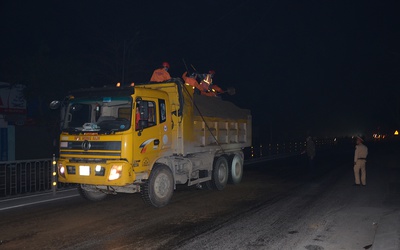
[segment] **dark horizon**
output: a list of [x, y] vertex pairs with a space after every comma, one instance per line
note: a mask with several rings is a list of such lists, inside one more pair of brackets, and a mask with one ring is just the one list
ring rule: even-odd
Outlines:
[[370, 136], [373, 132], [392, 133], [400, 126], [399, 101], [399, 73], [400, 59], [397, 3], [372, 1], [334, 2], [311, 1], [304, 3], [293, 1], [270, 1], [264, 2], [250, 1], [205, 1], [196, 6], [183, 2], [145, 2], [136, 3], [125, 1], [112, 2], [106, 1], [75, 2], [49, 1], [23, 3], [5, 0], [0, 5], [2, 38], [0, 44], [2, 57], [0, 61], [0, 82], [26, 84], [33, 97], [39, 95], [46, 101], [60, 98], [73, 88], [110, 85], [120, 82], [127, 84], [148, 81], [152, 72], [163, 60], [171, 64], [170, 75], [179, 78], [185, 70], [184, 59], [188, 66], [202, 73], [214, 68], [216, 74], [214, 82], [223, 88], [234, 87], [237, 95], [222, 97], [252, 111], [254, 131], [266, 139], [272, 135], [305, 138], [309, 133], [316, 137], [329, 136], [350, 136], [356, 134]]

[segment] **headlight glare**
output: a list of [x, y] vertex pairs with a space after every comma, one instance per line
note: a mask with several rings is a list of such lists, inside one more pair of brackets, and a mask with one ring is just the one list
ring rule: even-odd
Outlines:
[[65, 165], [64, 167], [62, 163], [59, 163], [58, 166], [58, 168], [60, 176], [64, 177], [65, 179]]
[[113, 165], [110, 171], [110, 172], [108, 180], [111, 181], [115, 180], [120, 178], [122, 174], [122, 165]]
[[95, 168], [95, 175], [98, 176], [104, 176], [105, 174], [105, 167], [103, 167], [100, 165], [96, 165]]

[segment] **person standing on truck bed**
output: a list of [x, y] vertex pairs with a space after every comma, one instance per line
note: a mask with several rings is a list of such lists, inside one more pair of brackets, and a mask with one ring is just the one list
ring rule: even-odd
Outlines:
[[161, 82], [166, 81], [172, 78], [168, 72], [170, 66], [168, 62], [163, 62], [162, 65], [162, 67], [155, 70], [154, 71], [151, 77], [150, 81], [153, 82]]
[[215, 74], [215, 71], [213, 70], [209, 70], [208, 74], [203, 74], [199, 75], [201, 78], [200, 87], [201, 85], [202, 90], [201, 94], [203, 95], [210, 96], [218, 96], [216, 95], [221, 94], [224, 92], [220, 87], [213, 83], [213, 78]]
[[196, 79], [196, 76], [189, 75], [188, 77], [188, 73], [187, 71], [183, 73], [182, 78], [184, 80], [185, 84], [187, 84], [193, 87], [194, 91], [194, 93], [199, 94], [202, 90], [201, 86], [199, 84]]

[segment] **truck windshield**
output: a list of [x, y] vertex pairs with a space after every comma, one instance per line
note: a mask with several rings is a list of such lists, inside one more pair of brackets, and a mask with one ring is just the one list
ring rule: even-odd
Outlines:
[[108, 134], [120, 131], [128, 130], [131, 126], [131, 121], [132, 101], [131, 97], [122, 97], [106, 97], [85, 99], [83, 98], [72, 99], [67, 107], [63, 127], [63, 132], [76, 133], [94, 131], [103, 134]]

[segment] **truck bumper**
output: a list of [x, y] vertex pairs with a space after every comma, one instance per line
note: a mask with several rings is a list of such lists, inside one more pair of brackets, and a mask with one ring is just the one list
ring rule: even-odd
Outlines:
[[62, 159], [57, 162], [58, 174], [58, 181], [65, 183], [72, 183], [93, 185], [112, 186], [124, 186], [133, 183], [136, 179], [136, 175], [132, 170], [132, 166], [125, 161], [115, 161], [104, 163], [72, 163], [67, 160], [62, 160]]

